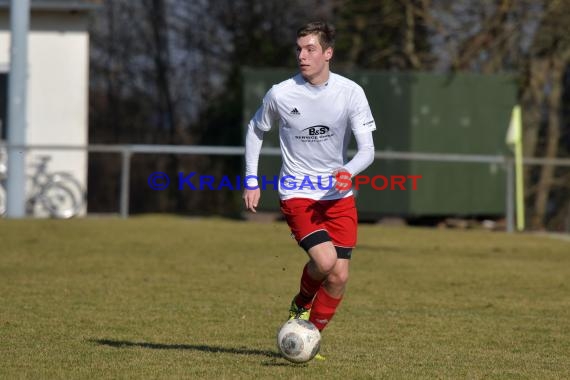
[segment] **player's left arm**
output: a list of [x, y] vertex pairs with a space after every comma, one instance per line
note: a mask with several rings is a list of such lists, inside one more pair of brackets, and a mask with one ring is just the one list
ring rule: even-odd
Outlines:
[[365, 131], [358, 133], [354, 134], [357, 145], [357, 153], [349, 162], [344, 165], [344, 169], [350, 173], [352, 178], [364, 170], [373, 162], [375, 154], [374, 142], [373, 140], [372, 131]]
[[376, 125], [367, 99], [363, 89], [359, 86], [356, 86], [351, 94], [349, 102], [349, 116], [351, 129], [357, 144], [357, 153], [349, 162], [344, 165], [344, 169], [350, 173], [352, 178], [367, 168], [374, 160], [375, 151], [372, 131], [376, 130]]

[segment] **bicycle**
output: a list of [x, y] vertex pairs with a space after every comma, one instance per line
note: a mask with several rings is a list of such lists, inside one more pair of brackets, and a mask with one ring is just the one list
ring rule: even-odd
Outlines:
[[[32, 165], [35, 169], [34, 173], [28, 178], [31, 182], [29, 187], [30, 191], [26, 198], [26, 213], [34, 216], [37, 206], [41, 206], [53, 218], [67, 219], [76, 216], [81, 210], [84, 204], [85, 197], [85, 193], [82, 186], [77, 179], [70, 174], [65, 172], [59, 172], [49, 173], [47, 166], [52, 157], [48, 156], [37, 156], [38, 162]], [[4, 185], [6, 178], [6, 169], [5, 165], [0, 165], [0, 215], [4, 214], [6, 210], [6, 192]]]

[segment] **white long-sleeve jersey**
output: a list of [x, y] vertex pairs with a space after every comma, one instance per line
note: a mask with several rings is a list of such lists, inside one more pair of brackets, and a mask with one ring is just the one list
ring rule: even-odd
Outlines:
[[[329, 80], [321, 85], [312, 85], [299, 74], [272, 87], [264, 97], [263, 103], [249, 123], [246, 138], [246, 176], [257, 176], [258, 161], [264, 133], [278, 125], [279, 129], [282, 166], [279, 175], [279, 195], [282, 200], [299, 197], [321, 200], [337, 199], [351, 195], [351, 191], [347, 192], [339, 192], [331, 178], [333, 170], [344, 168], [354, 176], [370, 165], [374, 157], [374, 147], [371, 132], [377, 128], [363, 89], [353, 81], [330, 72]], [[352, 133], [354, 133], [358, 147], [358, 153], [348, 162], [346, 152]]]

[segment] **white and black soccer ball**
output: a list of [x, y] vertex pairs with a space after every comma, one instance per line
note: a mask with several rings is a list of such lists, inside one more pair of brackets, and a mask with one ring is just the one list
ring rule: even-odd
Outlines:
[[277, 345], [279, 350], [285, 359], [295, 363], [303, 363], [313, 359], [320, 349], [321, 334], [314, 324], [308, 321], [299, 319], [290, 319], [280, 329], [277, 336]]

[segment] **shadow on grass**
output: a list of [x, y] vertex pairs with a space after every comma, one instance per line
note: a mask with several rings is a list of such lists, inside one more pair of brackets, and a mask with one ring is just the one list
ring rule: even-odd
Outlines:
[[137, 342], [120, 340], [100, 339], [91, 339], [88, 341], [98, 344], [118, 348], [126, 348], [135, 347], [160, 350], [192, 350], [213, 353], [225, 353], [243, 355], [258, 355], [273, 358], [281, 358], [281, 355], [274, 351], [266, 350], [249, 349], [244, 347], [236, 348], [205, 345], [177, 344], [150, 343], [148, 342]]

